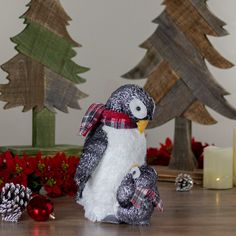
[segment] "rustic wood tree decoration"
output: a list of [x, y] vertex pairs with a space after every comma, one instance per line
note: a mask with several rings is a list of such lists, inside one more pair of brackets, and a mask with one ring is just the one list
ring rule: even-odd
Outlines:
[[28, 5], [30, 9], [20, 18], [24, 18], [26, 27], [21, 33], [11, 39], [16, 45], [17, 55], [0, 67], [8, 74], [9, 83], [0, 85], [1, 100], [6, 102], [5, 109], [23, 105], [23, 112], [33, 110], [33, 147], [42, 148], [55, 147], [55, 108], [63, 112], [68, 112], [68, 107], [79, 109], [78, 100], [88, 96], [79, 90], [75, 85], [86, 81], [78, 75], [87, 71], [89, 69], [78, 65], [71, 60], [76, 54], [74, 47], [80, 47], [80, 45], [71, 38], [66, 28], [71, 19], [67, 14], [58, 0], [32, 0]]
[[229, 94], [226, 90], [219, 85], [214, 78], [207, 67], [205, 59], [214, 66], [224, 69], [231, 68], [233, 64], [220, 55], [208, 40], [207, 35], [216, 36], [224, 36], [228, 33], [223, 27], [225, 23], [212, 14], [208, 9], [206, 0], [164, 0], [165, 10], [154, 21], [158, 26], [154, 34], [140, 46], [147, 50], [146, 55], [136, 67], [126, 74], [122, 76], [129, 79], [135, 79], [148, 78], [145, 88], [154, 98], [157, 105], [154, 120], [150, 123], [150, 128], [159, 126], [175, 118], [175, 127], [174, 146], [172, 156], [169, 167], [173, 169], [194, 170], [196, 161], [191, 149], [191, 121], [206, 125], [216, 124], [216, 120], [209, 114], [205, 107], [206, 105], [222, 115], [232, 119], [236, 119], [236, 110], [225, 100], [224, 96]]

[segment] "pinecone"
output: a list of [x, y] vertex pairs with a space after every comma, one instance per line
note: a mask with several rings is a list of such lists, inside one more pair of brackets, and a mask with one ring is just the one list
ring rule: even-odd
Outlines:
[[18, 222], [19, 219], [26, 208], [29, 201], [32, 193], [30, 189], [22, 185], [18, 184], [10, 183], [6, 183], [4, 187], [2, 189], [0, 203], [0, 212], [2, 215], [2, 221]]
[[181, 174], [183, 173], [179, 174], [176, 178], [175, 183], [176, 187], [176, 191], [184, 192], [189, 191], [192, 189], [193, 185], [193, 180], [190, 175], [186, 174]]

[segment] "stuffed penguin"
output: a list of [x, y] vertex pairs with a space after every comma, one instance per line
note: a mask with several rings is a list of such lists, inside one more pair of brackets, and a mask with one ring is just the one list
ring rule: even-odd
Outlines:
[[121, 223], [145, 225], [149, 224], [151, 216], [155, 208], [162, 212], [163, 210], [163, 204], [158, 191], [157, 186], [157, 174], [154, 169], [146, 165], [142, 165], [141, 167], [136, 167], [132, 168], [130, 172], [126, 175], [118, 189], [117, 194], [117, 198], [119, 205], [117, 212], [115, 216], [108, 216], [106, 220], [111, 223]]
[[116, 198], [117, 190], [123, 178], [128, 172], [132, 166], [145, 164], [146, 150], [146, 139], [144, 134], [144, 130], [148, 123], [153, 117], [155, 106], [153, 99], [141, 88], [136, 85], [124, 85], [113, 92], [105, 105], [101, 104], [91, 104], [82, 121], [80, 129], [80, 134], [87, 137], [84, 146], [80, 161], [75, 174], [75, 180], [78, 187], [76, 201], [84, 207], [85, 213], [85, 217], [92, 221], [103, 221], [107, 216], [115, 214], [119, 205]]

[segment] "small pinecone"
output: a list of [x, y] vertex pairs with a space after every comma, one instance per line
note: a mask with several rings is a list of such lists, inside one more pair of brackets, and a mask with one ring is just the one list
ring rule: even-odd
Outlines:
[[176, 191], [184, 192], [189, 191], [192, 189], [193, 185], [193, 180], [190, 175], [186, 174], [181, 174], [183, 173], [179, 174], [176, 178], [175, 183], [176, 187]]
[[30, 189], [22, 185], [18, 184], [10, 183], [6, 183], [4, 187], [2, 189], [0, 203], [0, 212], [2, 215], [2, 221], [18, 222], [18, 220], [21, 216], [23, 212], [26, 208], [31, 197], [32, 193]]

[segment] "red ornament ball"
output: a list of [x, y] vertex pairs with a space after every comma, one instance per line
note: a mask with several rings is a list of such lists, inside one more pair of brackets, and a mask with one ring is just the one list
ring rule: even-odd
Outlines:
[[30, 217], [34, 219], [36, 221], [47, 221], [52, 213], [53, 213], [54, 208], [53, 203], [50, 199], [44, 196], [40, 195], [35, 195], [29, 202], [27, 207], [27, 211]]

